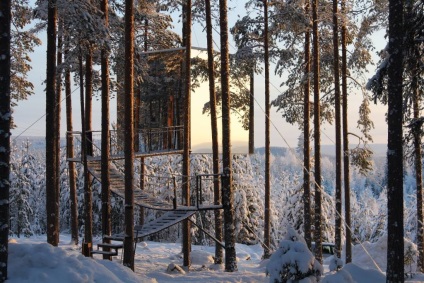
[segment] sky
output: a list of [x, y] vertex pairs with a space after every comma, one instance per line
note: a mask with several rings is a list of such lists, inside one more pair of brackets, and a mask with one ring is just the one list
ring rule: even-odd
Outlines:
[[[42, 32], [39, 36], [43, 44], [35, 49], [34, 53], [30, 55], [33, 68], [29, 75], [29, 80], [33, 81], [35, 94], [31, 96], [25, 101], [20, 101], [18, 106], [14, 108], [14, 118], [17, 128], [12, 131], [12, 140], [18, 136], [45, 136], [45, 88], [43, 84], [46, 74], [46, 34]], [[206, 83], [192, 94], [192, 143], [193, 147], [210, 143], [211, 139], [210, 128], [210, 117], [201, 113], [204, 103], [208, 101], [209, 97]], [[286, 123], [278, 112], [272, 106], [271, 111], [271, 146], [297, 147], [298, 139], [301, 134], [297, 127]], [[255, 106], [255, 147], [263, 147], [265, 143], [264, 75], [260, 74], [255, 76], [255, 96], [257, 100]], [[386, 106], [371, 104], [372, 112], [371, 116], [375, 126], [371, 133], [374, 143], [387, 143], [387, 126], [385, 120]], [[354, 133], [359, 134], [356, 124], [358, 117], [358, 109], [363, 95], [357, 93], [349, 94], [349, 131]], [[239, 144], [243, 141], [247, 149], [248, 132], [242, 129], [241, 125], [237, 122], [237, 117], [232, 115], [232, 142]], [[81, 130], [80, 113], [79, 89], [72, 85], [73, 115], [74, 130]], [[206, 47], [206, 37], [199, 24], [195, 23], [193, 27], [192, 46], [201, 47]], [[99, 97], [99, 92], [93, 100], [93, 130], [100, 130], [101, 108]], [[321, 138], [321, 144], [334, 144], [334, 126], [325, 124], [320, 127], [322, 131]], [[271, 101], [277, 97], [281, 91], [280, 85], [283, 79], [272, 75], [270, 89]], [[378, 33], [375, 38], [376, 52], [384, 47], [385, 43], [382, 34]], [[111, 122], [116, 122], [116, 98], [110, 100]], [[66, 131], [65, 108], [65, 103], [63, 100], [62, 105], [61, 133], [62, 137]], [[229, 12], [230, 26], [237, 20], [238, 9]], [[243, 5], [244, 1], [234, 1], [232, 6]], [[234, 43], [230, 41], [230, 52], [235, 52]], [[351, 138], [350, 144], [356, 144], [357, 140]], [[375, 67], [373, 65], [370, 69], [370, 77]], [[214, 38], [219, 41], [218, 34], [214, 33]], [[222, 125], [219, 120], [218, 125]]]
[[[213, 265], [214, 246], [192, 246], [191, 260], [192, 264], [190, 272], [178, 271], [183, 262], [180, 243], [162, 243], [146, 241], [137, 244], [135, 255], [135, 273], [122, 265], [122, 255], [115, 256], [112, 261], [104, 260], [98, 254], [92, 258], [88, 258], [81, 255], [81, 247], [70, 244], [70, 234], [60, 234], [59, 247], [54, 247], [46, 243], [46, 237], [42, 236], [27, 238], [10, 238], [9, 243], [8, 274], [8, 283], [49, 283], [100, 282], [117, 283], [121, 282], [162, 283], [192, 282], [215, 283], [249, 283], [270, 282], [269, 278], [264, 273], [270, 260], [262, 260], [263, 251], [260, 245], [250, 245], [236, 244], [238, 272], [225, 272], [222, 265]], [[329, 271], [332, 256], [327, 258], [323, 261], [324, 275], [321, 282], [326, 283], [354, 282], [363, 283], [384, 283], [386, 280], [384, 272], [386, 268], [387, 238], [383, 238], [375, 243], [363, 243], [373, 260], [365, 253], [363, 247], [357, 245], [353, 247], [353, 263], [346, 265], [337, 273]], [[424, 277], [423, 273], [416, 273], [413, 278], [407, 278], [404, 282], [423, 282]], [[377, 264], [383, 272], [378, 271]], [[349, 281], [345, 278], [350, 278], [355, 281]]]

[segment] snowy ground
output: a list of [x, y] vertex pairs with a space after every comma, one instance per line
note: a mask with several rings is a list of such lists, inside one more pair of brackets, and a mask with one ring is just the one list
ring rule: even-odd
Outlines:
[[[241, 283], [258, 282], [268, 282], [269, 278], [265, 276], [266, 261], [261, 260], [262, 250], [259, 245], [251, 246], [237, 245], [238, 271], [231, 273], [225, 272], [222, 266], [217, 266], [213, 264], [214, 247], [193, 246], [192, 259], [192, 266], [189, 272], [174, 270], [167, 270], [182, 263], [181, 245], [172, 243], [143, 242], [137, 245], [135, 261], [135, 273], [122, 266], [120, 256], [116, 257], [111, 261], [101, 260], [98, 254], [95, 259], [83, 257], [80, 252], [80, 248], [69, 244], [70, 240], [69, 235], [62, 235], [58, 249], [46, 244], [46, 237], [39, 237], [11, 239], [9, 246], [9, 278], [7, 282], [14, 283], [29, 282], [61, 282], [65, 283], [84, 282], [146, 282], [151, 283], [160, 282], [200, 282], [204, 283], [233, 282]], [[363, 264], [354, 258], [355, 264], [347, 265], [344, 272], [332, 274], [328, 271], [328, 260], [324, 262], [325, 274], [323, 281], [328, 283], [339, 282], [377, 283], [386, 281], [383, 274], [374, 269], [362, 269], [369, 263], [364, 260]], [[373, 249], [370, 245], [374, 258], [380, 258], [386, 252], [379, 248]], [[407, 279], [406, 282], [424, 282], [423, 274], [416, 274], [413, 279]], [[359, 259], [363, 258], [359, 251], [354, 255]]]

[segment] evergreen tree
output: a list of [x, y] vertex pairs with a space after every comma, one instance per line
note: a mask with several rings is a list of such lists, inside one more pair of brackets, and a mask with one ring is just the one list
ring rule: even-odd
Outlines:
[[[259, 240], [256, 235], [263, 228], [264, 222], [264, 206], [263, 195], [259, 192], [263, 185], [255, 176], [249, 156], [235, 155], [233, 161], [234, 195], [235, 193], [234, 200], [235, 215], [237, 215], [235, 222], [236, 229], [236, 241], [239, 243], [252, 244], [256, 244]], [[270, 233], [272, 228], [270, 216]], [[270, 234], [270, 242], [271, 240], [271, 232]]]
[[271, 256], [266, 268], [266, 272], [270, 277], [270, 282], [276, 283], [297, 282], [301, 281], [314, 282], [319, 282], [321, 275], [323, 272], [323, 268], [313, 255], [309, 250], [304, 239], [300, 236], [291, 228], [290, 228], [284, 240], [280, 242], [278, 250]]
[[342, 240], [341, 234], [342, 232], [342, 185], [341, 181], [342, 177], [342, 165], [341, 146], [342, 142], [341, 137], [341, 108], [340, 77], [339, 54], [339, 37], [338, 14], [338, 0], [333, 0], [333, 49], [334, 54], [333, 58], [334, 72], [335, 115], [335, 127], [336, 149], [336, 178], [335, 193], [336, 213], [335, 232], [336, 230], [335, 239], [335, 254], [337, 258], [341, 258]]
[[404, 7], [402, 1], [389, 0], [389, 33], [388, 52], [390, 57], [387, 71], [388, 75], [388, 113], [389, 117], [388, 122], [388, 149], [387, 153], [388, 167], [387, 207], [388, 211], [388, 234], [387, 267], [387, 282], [404, 282], [404, 267], [398, 262], [403, 262], [404, 256], [403, 249], [404, 245], [403, 238], [403, 202], [398, 200], [403, 200], [403, 144], [402, 139], [403, 113], [402, 109], [403, 91], [403, 54], [402, 50], [403, 46], [404, 30]]
[[268, 0], [263, 0], [264, 10], [264, 51], [265, 73], [265, 196], [264, 237], [264, 242], [265, 246], [264, 251], [264, 258], [269, 258], [271, 252], [269, 248], [270, 244], [270, 193], [270, 136], [270, 95], [269, 84], [270, 86], [269, 77], [269, 44], [268, 21]]
[[[210, 101], [211, 123], [212, 146], [213, 162], [213, 174], [215, 175], [219, 174], [219, 155], [217, 115], [216, 102], [215, 79], [214, 56], [213, 52], [212, 21], [212, 10], [210, 1], [205, 0], [205, 12], [207, 35], [208, 68], [209, 89]], [[221, 241], [223, 240], [222, 225], [222, 219], [223, 215], [221, 210], [214, 210], [215, 222], [215, 236], [217, 240]], [[218, 205], [221, 204], [221, 192], [219, 180], [218, 178], [214, 178], [214, 204]], [[223, 251], [222, 246], [216, 245], [215, 252], [215, 256], [214, 260], [215, 264], [221, 264], [223, 261]]]
[[124, 253], [123, 264], [133, 270], [134, 270], [134, 225], [134, 197], [133, 193], [134, 181], [134, 150], [133, 143], [134, 139], [133, 118], [133, 111], [134, 71], [134, 4], [133, 0], [125, 0], [125, 95], [125, 107], [130, 110], [125, 112], [125, 145], [124, 149], [125, 153], [125, 222], [125, 231], [126, 237], [124, 243]]
[[314, 88], [314, 164], [315, 193], [314, 200], [315, 201], [314, 208], [314, 233], [315, 249], [314, 253], [318, 261], [322, 263], [322, 223], [321, 219], [322, 215], [322, 192], [323, 190], [321, 184], [321, 153], [320, 146], [321, 148], [320, 139], [320, 114], [320, 70], [319, 43], [318, 36], [319, 38], [318, 19], [318, 0], [313, 0], [312, 3], [313, 27], [313, 70], [314, 76], [313, 80]]
[[225, 270], [229, 272], [233, 272], [237, 270], [235, 243], [235, 229], [234, 224], [235, 218], [234, 211], [232, 175], [232, 165], [230, 125], [230, 104], [229, 73], [229, 60], [228, 37], [227, 0], [219, 0], [219, 13], [221, 48], [221, 79], [222, 101], [222, 127], [223, 135], [222, 140], [223, 154], [222, 152], [223, 164], [222, 189], [223, 193], [224, 220], [225, 258]]
[[12, 22], [10, 50], [11, 56], [11, 105], [12, 107], [16, 106], [19, 101], [26, 100], [29, 96], [33, 94], [34, 85], [28, 79], [28, 73], [32, 68], [29, 53], [33, 52], [35, 47], [42, 43], [35, 33], [36, 30], [27, 27], [32, 21], [34, 12], [28, 0], [13, 0], [11, 6]]
[[[304, 78], [305, 76], [303, 90], [304, 95], [303, 102], [303, 199], [304, 209], [303, 213], [304, 217], [304, 238], [308, 247], [311, 248], [312, 239], [311, 238], [311, 203], [310, 180], [311, 169], [310, 158], [310, 88], [310, 76], [309, 74], [311, 69], [310, 52], [310, 29], [309, 24], [304, 33], [305, 34], [304, 43]], [[305, 6], [305, 14], [309, 14], [310, 5], [309, 0]]]
[[[341, 29], [341, 51], [342, 55], [341, 60], [341, 77], [342, 99], [342, 114], [343, 158], [343, 170], [344, 192], [345, 221], [345, 226], [346, 240], [345, 238], [346, 247], [345, 256], [346, 254], [345, 262], [350, 264], [352, 251], [351, 250], [351, 225], [350, 192], [349, 149], [348, 128], [348, 110], [347, 73], [347, 32], [346, 21], [343, 19]], [[341, 7], [342, 16], [346, 14], [346, 0], [342, 0]]]
[[27, 237], [32, 235], [30, 218], [33, 213], [30, 201], [30, 197], [33, 186], [33, 181], [36, 174], [34, 171], [35, 167], [34, 157], [28, 153], [29, 141], [26, 141], [26, 144], [23, 144], [22, 155], [12, 164], [10, 182], [11, 187], [10, 194], [10, 228], [10, 233], [18, 237], [23, 236]]
[[57, 184], [57, 176], [56, 157], [58, 148], [55, 145], [55, 138], [56, 92], [56, 48], [57, 26], [57, 9], [56, 0], [48, 1], [47, 41], [47, 73], [46, 96], [46, 170], [46, 201], [47, 223], [47, 242], [53, 246], [57, 246], [59, 241], [59, 211], [57, 199], [57, 194], [59, 190]]
[[[102, 46], [101, 53], [101, 72], [102, 92], [101, 96], [102, 104], [102, 119], [101, 154], [102, 158], [101, 162], [102, 198], [102, 235], [111, 235], [111, 207], [110, 203], [111, 199], [109, 168], [110, 148], [109, 117], [110, 82], [109, 77], [109, 51], [107, 46]], [[101, 9], [104, 15], [104, 22], [106, 28], [109, 24], [109, 15], [108, 0], [101, 0]], [[104, 259], [108, 259], [108, 257], [104, 255]]]
[[0, 221], [2, 229], [0, 231], [0, 282], [4, 282], [7, 278], [8, 255], [9, 211], [9, 197], [10, 183], [9, 179], [10, 167], [10, 138], [11, 116], [11, 90], [10, 86], [11, 78], [11, 54], [10, 50], [11, 36], [11, 0], [6, 0], [0, 2], [0, 52], [2, 58], [0, 60], [0, 89], [0, 149], [0, 181]]
[[[192, 9], [191, 0], [187, 0], [183, 6], [183, 19], [184, 17], [183, 26], [183, 46], [185, 46], [184, 68], [183, 72], [184, 76], [184, 80], [183, 87], [185, 99], [184, 104], [184, 129], [183, 152], [183, 166], [182, 170], [183, 180], [183, 197], [185, 205], [190, 206], [190, 184], [189, 180], [190, 172], [190, 160], [191, 138], [191, 48], [192, 40], [191, 42]], [[184, 220], [183, 223], [183, 240], [184, 266], [190, 266], [191, 239], [190, 234], [190, 224], [188, 220]]]

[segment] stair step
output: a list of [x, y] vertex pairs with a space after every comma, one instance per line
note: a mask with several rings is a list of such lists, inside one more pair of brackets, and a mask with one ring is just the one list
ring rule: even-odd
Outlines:
[[98, 250], [95, 250], [91, 251], [92, 256], [94, 254], [99, 254], [111, 256], [116, 256], [118, 255], [117, 251], [108, 251]]
[[110, 240], [119, 241], [123, 242], [124, 240], [124, 236], [122, 235], [113, 235], [109, 236], [104, 236], [103, 238], [106, 240]]
[[100, 248], [108, 248], [118, 250], [116, 249], [121, 249], [123, 248], [123, 244], [119, 244], [105, 243], [100, 243], [96, 245]]

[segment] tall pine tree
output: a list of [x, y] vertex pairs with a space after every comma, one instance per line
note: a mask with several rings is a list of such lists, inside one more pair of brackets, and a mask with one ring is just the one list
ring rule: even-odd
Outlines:
[[125, 0], [125, 108], [129, 111], [125, 111], [125, 145], [124, 149], [125, 161], [125, 232], [126, 236], [124, 242], [124, 253], [123, 264], [133, 270], [134, 270], [134, 197], [133, 191], [134, 185], [134, 143], [133, 110], [134, 100], [133, 96], [134, 88], [134, 9], [134, 0]]
[[47, 223], [47, 242], [57, 247], [59, 240], [59, 212], [57, 198], [58, 190], [57, 173], [58, 169], [56, 165], [58, 147], [56, 145], [55, 138], [56, 102], [56, 47], [57, 25], [57, 9], [56, 0], [48, 1], [47, 43], [47, 73], [46, 96], [46, 201]]
[[387, 152], [388, 172], [387, 198], [388, 220], [387, 224], [388, 228], [387, 259], [387, 282], [404, 282], [404, 265], [399, 263], [404, 263], [403, 204], [403, 190], [403, 139], [402, 141], [403, 111], [402, 107], [403, 99], [403, 65], [404, 23], [404, 8], [403, 1], [389, 0], [389, 39], [388, 43], [389, 63], [387, 71], [388, 77], [388, 148]]
[[234, 223], [235, 219], [234, 204], [234, 195], [232, 183], [232, 165], [230, 119], [230, 100], [229, 77], [229, 59], [228, 36], [227, 0], [219, 0], [219, 7], [220, 15], [219, 19], [220, 25], [221, 53], [221, 79], [222, 101], [222, 127], [223, 135], [222, 140], [223, 154], [222, 152], [223, 164], [222, 189], [223, 193], [224, 221], [225, 249], [225, 270], [229, 272], [237, 271], [237, 265], [235, 245], [235, 230]]
[[10, 165], [10, 127], [11, 119], [10, 96], [10, 73], [11, 68], [10, 53], [11, 4], [11, 0], [5, 0], [0, 2], [0, 78], [2, 78], [0, 81], [0, 148], [3, 150], [0, 150], [0, 222], [2, 229], [0, 229], [0, 282], [4, 282], [7, 278], [8, 256], [9, 210], [9, 191], [10, 185], [9, 181]]

